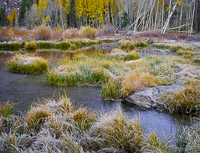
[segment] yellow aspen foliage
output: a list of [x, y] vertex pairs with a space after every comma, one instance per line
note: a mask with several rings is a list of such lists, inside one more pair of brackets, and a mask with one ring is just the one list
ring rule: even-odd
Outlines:
[[124, 8], [124, 1], [122, 0], [120, 0], [120, 17], [122, 15]]
[[171, 8], [168, 8], [165, 10], [170, 11], [171, 11]]
[[163, 6], [164, 1], [163, 0], [159, 0], [159, 5], [158, 3], [159, 8], [162, 8]]
[[11, 25], [14, 25], [14, 22], [17, 16], [16, 17], [17, 12], [18, 11], [14, 9], [11, 13], [11, 14], [7, 16], [8, 19]]
[[46, 19], [47, 22], [51, 21], [50, 20], [50, 16], [47, 16]]
[[90, 24], [92, 25], [97, 21], [101, 26], [104, 20], [104, 16], [107, 14], [108, 8], [109, 5], [111, 9], [111, 16], [114, 16], [114, 10], [118, 10], [119, 12], [119, 6], [116, 0], [76, 0], [75, 3], [76, 14], [78, 19], [79, 19], [83, 17], [84, 20], [86, 20], [88, 16], [90, 20]]
[[46, 8], [47, 8], [48, 2], [47, 0], [39, 0], [38, 3], [38, 5], [35, 4], [34, 7], [37, 12], [37, 16], [38, 20], [42, 19], [44, 21], [42, 18], [44, 17]]
[[184, 2], [180, 1], [178, 1], [178, 5], [180, 6], [184, 6]]

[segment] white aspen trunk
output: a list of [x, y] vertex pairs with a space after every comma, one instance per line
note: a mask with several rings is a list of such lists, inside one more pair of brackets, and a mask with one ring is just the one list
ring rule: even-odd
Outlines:
[[195, 6], [196, 2], [196, 1], [193, 2], [194, 4], [192, 11], [193, 10], [192, 16], [191, 27], [190, 32], [190, 36], [193, 32], [193, 27], [194, 21], [194, 17], [196, 5]]
[[178, 0], [177, 1], [174, 5], [172, 9], [168, 15], [168, 17], [166, 21], [162, 30], [163, 35], [166, 31], [169, 25], [170, 20], [175, 10], [178, 3]]
[[[183, 4], [181, 7], [180, 17], [179, 22], [179, 26], [183, 25], [182, 24], [182, 20], [183, 10]], [[179, 31], [180, 33], [181, 28], [180, 26]]]

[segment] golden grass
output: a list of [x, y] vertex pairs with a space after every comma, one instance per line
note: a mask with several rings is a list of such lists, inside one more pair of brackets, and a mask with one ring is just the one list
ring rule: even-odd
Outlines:
[[130, 72], [127, 76], [126, 75], [122, 84], [122, 91], [121, 89], [123, 97], [126, 97], [131, 94], [138, 91], [145, 89], [147, 87], [155, 87], [157, 85], [154, 76], [149, 73], [141, 72], [137, 70]]
[[44, 107], [38, 106], [36, 107], [32, 107], [27, 114], [26, 119], [27, 119], [27, 123], [30, 129], [31, 128], [35, 130], [39, 130], [40, 126], [46, 117], [50, 116], [50, 113], [48, 109]]

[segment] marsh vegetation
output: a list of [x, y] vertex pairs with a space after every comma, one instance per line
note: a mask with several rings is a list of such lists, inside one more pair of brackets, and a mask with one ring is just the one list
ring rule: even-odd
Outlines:
[[[3, 53], [9, 49], [10, 56], [5, 61], [7, 68], [2, 70], [22, 74], [29, 74], [30, 78], [38, 77], [40, 81], [39, 83], [44, 85], [46, 90], [50, 88], [86, 87], [90, 88], [95, 87], [101, 88], [99, 94], [106, 103], [113, 101], [117, 103], [122, 103], [131, 109], [136, 105], [127, 105], [128, 99], [140, 101], [139, 107], [144, 108], [145, 104], [150, 101], [152, 105], [148, 111], [164, 111], [165, 113], [179, 115], [183, 116], [187, 115], [193, 117], [199, 115], [200, 107], [200, 89], [199, 46], [174, 44], [170, 43], [142, 41], [139, 39], [134, 40], [121, 36], [120, 40], [114, 37], [108, 38], [96, 38], [98, 30], [88, 27], [84, 27], [78, 31], [67, 31], [71, 33], [75, 32], [74, 36], [66, 37], [65, 32], [61, 34], [63, 38], [55, 40], [51, 38], [55, 31], [51, 31], [48, 27], [38, 27], [35, 31], [36, 36], [33, 40], [13, 41], [0, 43], [0, 47]], [[199, 146], [194, 144], [199, 143], [199, 121], [191, 122], [191, 126], [187, 126], [181, 127], [184, 131], [183, 135], [177, 132], [177, 137], [172, 140], [167, 136], [161, 137], [152, 131], [149, 133], [141, 124], [141, 119], [137, 118], [127, 119], [121, 110], [117, 111], [112, 110], [106, 114], [80, 107], [73, 107], [69, 99], [63, 96], [59, 99], [49, 99], [43, 100], [41, 104], [33, 105], [26, 113], [26, 115], [17, 115], [13, 114], [13, 105], [7, 103], [1, 107], [0, 146], [0, 151], [19, 152], [111, 152], [179, 152], [183, 151], [192, 152], [198, 152]], [[50, 60], [54, 54], [50, 54], [47, 58], [46, 54], [51, 52], [60, 53], [55, 63]], [[151, 52], [144, 54], [145, 50], [156, 50], [155, 55]], [[85, 54], [85, 49], [92, 49], [90, 54]], [[164, 87], [170, 88], [177, 87], [172, 91], [165, 90]], [[137, 99], [129, 98], [135, 95]], [[193, 135], [196, 136], [191, 143]], [[92, 105], [90, 100], [87, 105]], [[141, 95], [142, 91], [146, 95]], [[163, 53], [168, 53], [160, 56]]]

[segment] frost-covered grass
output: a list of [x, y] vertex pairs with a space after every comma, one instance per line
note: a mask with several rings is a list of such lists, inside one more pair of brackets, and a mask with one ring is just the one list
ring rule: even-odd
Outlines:
[[69, 99], [65, 97], [63, 97], [58, 100], [50, 99], [46, 99], [43, 104], [39, 104], [36, 106], [31, 108], [25, 116], [19, 116], [13, 115], [6, 117], [0, 116], [1, 120], [0, 145], [0, 151], [3, 152], [64, 152], [68, 153], [73, 152], [73, 153], [88, 152], [151, 152], [153, 151], [166, 152], [170, 150], [170, 146], [168, 145], [168, 141], [162, 141], [154, 134], [146, 134], [142, 128], [139, 119], [135, 119], [131, 121], [127, 121], [121, 111], [107, 113], [99, 115], [94, 112], [89, 112], [86, 108], [74, 109]]
[[40, 57], [33, 57], [25, 55], [17, 55], [15, 56], [8, 61], [7, 66], [8, 70], [14, 73], [29, 74], [39, 74], [44, 72], [47, 71], [48, 66], [48, 62], [44, 59]]
[[168, 93], [165, 95], [161, 96], [160, 101], [164, 101], [165, 104], [168, 109], [172, 112], [176, 112], [186, 114], [193, 114], [191, 113], [197, 114], [195, 113], [199, 114], [200, 112], [200, 81], [192, 81], [187, 84], [184, 89], [177, 91], [173, 93]]
[[199, 116], [193, 118], [190, 124], [192, 125], [186, 127], [180, 126], [178, 130], [177, 129], [176, 140], [176, 152], [182, 152], [193, 153], [200, 152], [200, 123]]
[[[115, 54], [114, 57], [112, 52], [110, 55], [104, 55], [92, 57], [80, 56], [76, 57], [71, 61], [67, 61], [63, 64], [56, 67], [48, 71], [45, 75], [45, 80], [49, 83], [53, 85], [57, 85], [61, 86], [78, 84], [83, 85], [87, 84], [100, 85], [102, 88], [102, 94], [103, 98], [108, 99], [117, 99], [124, 98], [129, 95], [133, 93], [138, 91], [143, 90], [148, 87], [154, 87], [158, 85], [171, 85], [181, 81], [183, 73], [182, 74], [182, 70], [187, 66], [187, 60], [182, 59], [184, 58], [169, 56], [166, 57], [150, 56], [142, 59], [126, 61], [125, 59], [126, 55], [120, 50], [115, 50]], [[190, 73], [185, 71], [184, 71], [184, 76]], [[180, 67], [179, 64], [184, 64], [184, 67]], [[116, 53], [120, 51], [120, 54]]]

